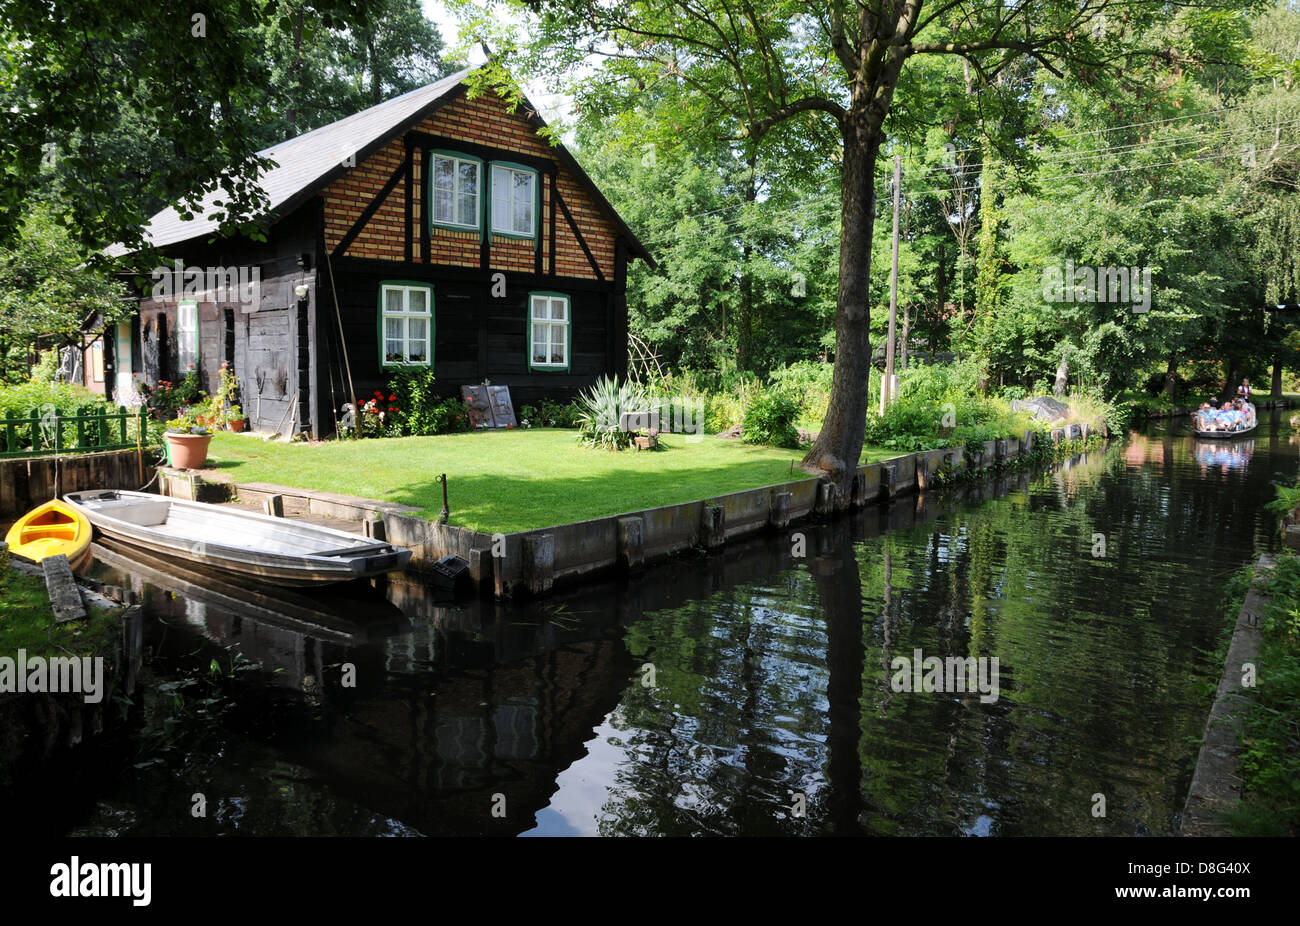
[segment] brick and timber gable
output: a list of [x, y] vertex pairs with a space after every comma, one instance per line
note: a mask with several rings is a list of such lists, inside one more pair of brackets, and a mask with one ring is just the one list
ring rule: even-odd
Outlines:
[[[616, 244], [621, 232], [585, 181], [566, 164], [558, 149], [536, 133], [536, 127], [520, 112], [510, 112], [506, 101], [489, 92], [471, 100], [462, 88], [434, 112], [333, 180], [322, 190], [325, 248], [336, 256], [474, 269], [514, 271], [609, 282], [616, 278]], [[480, 230], [461, 230], [429, 225], [426, 179], [433, 150], [462, 153], [485, 162], [480, 175], [480, 201], [485, 200], [491, 185], [487, 164], [498, 160], [538, 169], [538, 235], [534, 240], [490, 233], [486, 208], [480, 208]]]

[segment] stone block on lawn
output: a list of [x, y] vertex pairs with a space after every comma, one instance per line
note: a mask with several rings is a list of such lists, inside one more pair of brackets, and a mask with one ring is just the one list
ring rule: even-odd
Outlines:
[[620, 414], [619, 423], [620, 430], [627, 432], [634, 432], [642, 429], [660, 431], [660, 416], [658, 410], [647, 410], [634, 412], [624, 412]]

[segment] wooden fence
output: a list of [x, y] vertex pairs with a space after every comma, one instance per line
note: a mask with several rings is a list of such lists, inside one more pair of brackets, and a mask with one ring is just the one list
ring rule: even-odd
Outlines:
[[[32, 409], [26, 417], [0, 418], [0, 459], [133, 449], [141, 442], [148, 443], [146, 425], [149, 411], [143, 407], [133, 411], [119, 405], [117, 412], [109, 412], [106, 405], [93, 412], [66, 416], [51, 407], [44, 411]], [[128, 426], [132, 421], [137, 426], [133, 434]]]

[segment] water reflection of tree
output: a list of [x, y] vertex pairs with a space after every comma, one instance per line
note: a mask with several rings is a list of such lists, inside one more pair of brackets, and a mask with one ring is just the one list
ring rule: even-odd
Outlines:
[[[649, 614], [628, 631], [629, 648], [657, 668], [658, 688], [629, 687], [612, 720], [622, 733], [625, 758], [603, 810], [602, 833], [1134, 833], [1171, 831], [1203, 713], [1198, 681], [1214, 672], [1206, 656], [1217, 624], [1209, 611], [1225, 575], [1251, 555], [1258, 513], [1269, 487], [1259, 478], [1232, 492], [1199, 479], [1186, 442], [1161, 440], [1158, 448], [1089, 454], [992, 504], [974, 502], [933, 521], [854, 541], [846, 522], [815, 531], [808, 561], [761, 586], [740, 586], [689, 606]], [[982, 705], [977, 694], [895, 693], [889, 687], [889, 659], [919, 649], [924, 655], [999, 656], [1001, 699]], [[808, 794], [808, 819], [790, 817], [791, 792]], [[1091, 794], [1106, 793], [1111, 815], [1091, 817]], [[1104, 535], [1105, 555], [1093, 556], [1096, 534]], [[976, 487], [967, 497], [988, 498], [989, 489]], [[898, 520], [903, 507], [877, 516]]]

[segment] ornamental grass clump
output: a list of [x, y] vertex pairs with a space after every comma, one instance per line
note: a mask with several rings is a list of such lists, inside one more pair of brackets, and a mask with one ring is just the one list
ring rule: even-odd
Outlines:
[[641, 386], [631, 381], [620, 384], [615, 378], [603, 377], [581, 394], [577, 401], [580, 411], [578, 418], [579, 442], [587, 446], [611, 450], [623, 450], [635, 443], [635, 431], [623, 430], [621, 414], [639, 412], [648, 410], [648, 400]]

